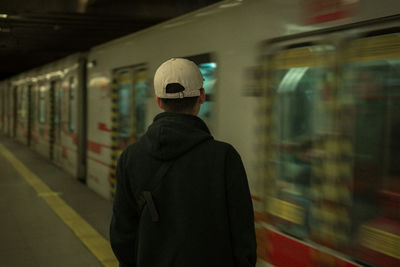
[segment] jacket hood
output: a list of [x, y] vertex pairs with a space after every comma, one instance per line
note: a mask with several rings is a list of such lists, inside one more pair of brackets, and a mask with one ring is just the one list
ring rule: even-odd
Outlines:
[[208, 139], [213, 139], [207, 126], [201, 119], [196, 116], [177, 113], [164, 112], [156, 116], [152, 125], [151, 124], [143, 138], [146, 149], [150, 154], [153, 157], [159, 160], [169, 160], [178, 157], [188, 151], [196, 145]]

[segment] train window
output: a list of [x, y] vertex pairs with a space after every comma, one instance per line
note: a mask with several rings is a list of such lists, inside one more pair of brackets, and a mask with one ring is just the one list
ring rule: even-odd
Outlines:
[[74, 77], [70, 77], [68, 85], [68, 125], [69, 131], [75, 131], [75, 90]]
[[[361, 257], [378, 265], [385, 265], [384, 257], [400, 258], [399, 249], [395, 244], [399, 245], [399, 236], [393, 230], [399, 227], [400, 214], [398, 209], [400, 202], [400, 144], [399, 140], [400, 132], [400, 34], [388, 34], [356, 40], [350, 43], [346, 51], [346, 62], [342, 69], [342, 80], [340, 94], [341, 102], [347, 111], [347, 122], [346, 133], [351, 139], [351, 147], [354, 153], [352, 174], [354, 191], [352, 209], [353, 233], [354, 237], [360, 236], [360, 245], [364, 247], [364, 253]], [[371, 256], [377, 252], [384, 256]], [[366, 254], [366, 249], [375, 253]], [[394, 237], [388, 239], [388, 235]]]
[[119, 73], [118, 80], [118, 133], [120, 142], [120, 146], [123, 150], [131, 141], [131, 135], [133, 116], [131, 116], [132, 112], [132, 89], [133, 75], [131, 71], [124, 71]]
[[143, 69], [140, 69], [135, 72], [134, 78], [135, 106], [135, 125], [137, 138], [141, 136], [145, 133], [145, 127], [146, 119], [145, 121], [146, 109], [146, 99], [148, 95], [147, 70]]
[[204, 78], [203, 86], [205, 90], [206, 96], [206, 102], [201, 105], [200, 110], [198, 116], [207, 122], [211, 118], [214, 94], [215, 94], [215, 88], [217, 77], [216, 78], [217, 63], [211, 59], [211, 54], [203, 54], [187, 57], [185, 58], [191, 60], [197, 64]]
[[209, 62], [205, 63], [202, 63], [198, 65], [201, 72], [204, 78], [204, 81], [203, 86], [205, 90], [206, 96], [206, 100], [201, 107], [199, 112], [199, 116], [202, 118], [210, 118], [210, 116], [212, 108], [212, 97], [214, 93], [214, 89], [216, 81], [216, 72], [217, 64], [214, 62]]
[[38, 96], [39, 96], [38, 114], [39, 122], [41, 123], [45, 123], [46, 121], [46, 89], [44, 85], [41, 85], [39, 88], [39, 92]]

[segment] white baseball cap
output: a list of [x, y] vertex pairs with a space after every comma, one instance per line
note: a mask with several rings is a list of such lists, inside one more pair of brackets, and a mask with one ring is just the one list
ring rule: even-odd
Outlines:
[[[189, 60], [181, 58], [172, 58], [163, 63], [159, 67], [156, 71], [154, 78], [154, 83], [155, 95], [160, 98], [177, 99], [175, 98], [194, 97], [200, 95], [200, 89], [202, 88], [204, 79], [199, 69], [195, 63]], [[166, 87], [172, 84], [177, 84], [183, 87], [181, 92], [167, 93]]]

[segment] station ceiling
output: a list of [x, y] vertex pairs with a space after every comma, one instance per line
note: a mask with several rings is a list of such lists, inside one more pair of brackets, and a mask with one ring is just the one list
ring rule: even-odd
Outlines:
[[218, 0], [100, 0], [1, 0], [0, 5], [0, 80], [55, 60], [79, 51], [84, 51], [93, 46], [137, 31], [219, 1]]

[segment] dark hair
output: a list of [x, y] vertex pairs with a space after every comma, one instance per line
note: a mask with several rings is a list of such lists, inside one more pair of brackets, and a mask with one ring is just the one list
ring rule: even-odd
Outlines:
[[[165, 111], [170, 112], [180, 113], [185, 112], [192, 111], [194, 108], [198, 99], [198, 96], [194, 97], [190, 97], [173, 99], [162, 98], [161, 100]], [[178, 83], [171, 83], [166, 86], [166, 93], [176, 93], [184, 91], [184, 87]]]
[[190, 97], [174, 99], [170, 99], [162, 98], [161, 100], [165, 111], [170, 112], [180, 113], [185, 112], [192, 111], [194, 108], [198, 99], [198, 96], [194, 97]]

